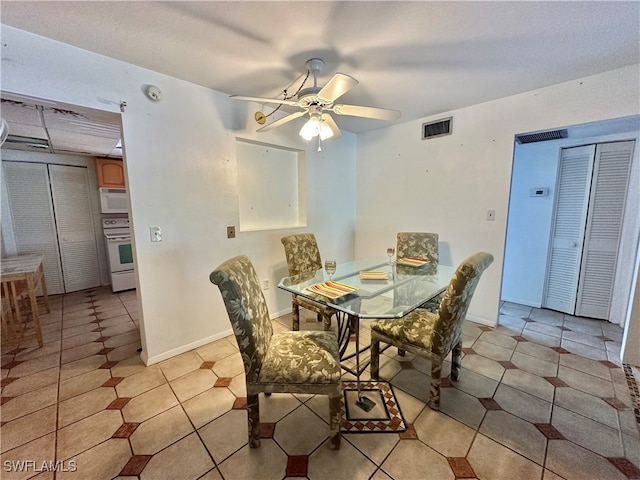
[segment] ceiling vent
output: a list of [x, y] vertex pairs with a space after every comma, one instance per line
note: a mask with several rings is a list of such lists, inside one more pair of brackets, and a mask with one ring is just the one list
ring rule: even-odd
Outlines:
[[443, 119], [432, 122], [424, 123], [422, 126], [422, 139], [428, 139], [452, 134], [452, 117]]
[[541, 132], [526, 134], [516, 135], [516, 141], [520, 144], [525, 144], [532, 143], [541, 142], [560, 139], [568, 137], [567, 129], [560, 129], [558, 130], [553, 130]]

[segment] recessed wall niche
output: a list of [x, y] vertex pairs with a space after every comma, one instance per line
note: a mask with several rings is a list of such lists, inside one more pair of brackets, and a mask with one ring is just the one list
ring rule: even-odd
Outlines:
[[238, 138], [236, 144], [238, 171], [239, 219], [239, 231], [251, 231], [277, 229], [306, 226], [306, 191], [305, 152], [300, 150]]

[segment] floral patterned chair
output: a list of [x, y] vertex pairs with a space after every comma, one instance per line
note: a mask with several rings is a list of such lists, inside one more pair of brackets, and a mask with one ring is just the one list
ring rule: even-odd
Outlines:
[[431, 360], [431, 377], [429, 407], [439, 411], [441, 375], [442, 364], [447, 355], [452, 351], [451, 379], [455, 381], [459, 378], [462, 349], [462, 326], [473, 295], [482, 273], [493, 261], [493, 256], [485, 252], [479, 252], [467, 258], [459, 265], [450, 282], [437, 312], [432, 312], [426, 309], [418, 308], [401, 319], [387, 320], [374, 320], [371, 324], [371, 378], [378, 379], [379, 367], [380, 341]]
[[[289, 276], [297, 275], [309, 272], [315, 272], [322, 268], [322, 264], [319, 249], [314, 234], [310, 233], [304, 233], [282, 237], [281, 241], [284, 247], [288, 268]], [[335, 310], [319, 302], [292, 294], [292, 329], [295, 331], [299, 330], [299, 307], [302, 307], [317, 314], [318, 321], [324, 321], [324, 329], [327, 331], [331, 330], [331, 317], [336, 314]]]
[[[397, 234], [396, 255], [397, 259], [408, 257], [416, 257], [429, 259], [431, 264], [437, 265], [439, 261], [438, 248], [439, 235], [437, 233], [415, 232], [400, 232]], [[437, 311], [444, 294], [440, 294], [421, 305], [421, 308], [425, 308], [433, 312]]]
[[240, 351], [244, 364], [247, 394], [249, 446], [253, 448], [260, 447], [259, 393], [296, 393], [323, 394], [329, 396], [329, 422], [330, 432], [329, 447], [337, 450], [340, 446], [340, 430], [342, 399], [340, 378], [341, 374], [337, 338], [333, 332], [315, 331], [274, 333], [265, 300], [253, 265], [246, 256], [237, 256], [223, 263], [210, 274], [210, 280], [219, 287]]

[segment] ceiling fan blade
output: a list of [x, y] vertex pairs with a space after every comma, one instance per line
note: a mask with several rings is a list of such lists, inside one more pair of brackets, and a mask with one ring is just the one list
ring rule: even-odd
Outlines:
[[299, 102], [290, 100], [276, 99], [256, 97], [245, 96], [235, 95], [231, 95], [230, 98], [238, 100], [253, 101], [259, 103], [272, 103], [289, 105], [294, 106], [301, 106]]
[[344, 94], [359, 83], [356, 79], [348, 75], [340, 73], [336, 73], [322, 88], [317, 95], [319, 99], [327, 103], [331, 103]]
[[393, 121], [399, 119], [401, 112], [397, 110], [377, 108], [373, 107], [350, 105], [334, 105], [332, 109], [336, 114], [343, 115], [363, 117], [376, 119]]
[[332, 116], [326, 113], [323, 113], [322, 117], [331, 130], [333, 134], [332, 139], [336, 139], [341, 137], [342, 136], [341, 132], [339, 128], [332, 117]]
[[296, 112], [284, 117], [277, 120], [269, 124], [264, 126], [257, 130], [257, 132], [262, 132], [267, 131], [284, 124], [301, 116], [307, 112], [305, 111], [299, 111], [301, 112]]

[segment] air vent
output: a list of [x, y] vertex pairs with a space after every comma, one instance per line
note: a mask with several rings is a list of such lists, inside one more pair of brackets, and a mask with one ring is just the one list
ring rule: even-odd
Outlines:
[[567, 129], [560, 129], [558, 130], [553, 130], [542, 132], [527, 134], [516, 135], [516, 139], [519, 144], [524, 144], [554, 140], [565, 138], [567, 138]]
[[439, 120], [434, 122], [424, 123], [422, 126], [422, 139], [428, 139], [452, 134], [451, 128], [452, 126], [452, 117], [447, 118]]

